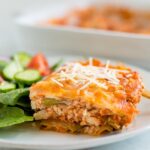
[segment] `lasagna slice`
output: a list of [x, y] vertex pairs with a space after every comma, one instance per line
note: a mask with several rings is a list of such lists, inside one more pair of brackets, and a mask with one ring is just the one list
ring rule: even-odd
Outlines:
[[41, 128], [49, 130], [54, 130], [60, 132], [82, 133], [92, 135], [99, 135], [106, 132], [110, 132], [121, 129], [125, 126], [132, 122], [135, 116], [138, 112], [136, 106], [139, 102], [142, 94], [143, 89], [143, 85], [140, 77], [138, 73], [123, 65], [110, 65], [108, 60], [107, 64], [103, 64], [100, 60], [90, 58], [89, 60], [76, 62], [72, 62], [68, 63], [61, 67], [56, 71], [51, 74], [45, 79], [33, 85], [30, 89], [30, 94], [32, 109], [35, 111], [34, 116]]

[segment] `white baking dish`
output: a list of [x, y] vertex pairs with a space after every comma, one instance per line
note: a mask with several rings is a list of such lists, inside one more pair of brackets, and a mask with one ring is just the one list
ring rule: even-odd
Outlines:
[[[30, 51], [44, 51], [45, 53], [64, 54], [78, 54], [88, 56], [86, 55], [99, 56], [103, 56], [116, 59], [125, 60], [144, 67], [150, 70], [150, 36], [146, 35], [140, 35], [127, 33], [113, 32], [104, 30], [86, 29], [71, 27], [50, 26], [45, 27], [37, 25], [37, 22], [50, 18], [56, 17], [62, 15], [66, 12], [73, 8], [80, 7], [84, 7], [88, 5], [95, 5], [99, 5], [107, 1], [92, 0], [84, 1], [76, 1], [71, 0], [66, 3], [60, 1], [59, 3], [53, 3], [44, 7], [45, 8], [38, 11], [36, 11], [23, 14], [16, 18], [16, 23], [20, 34], [19, 38], [19, 42], [20, 48]], [[138, 0], [133, 0], [127, 1], [121, 1], [115, 4], [123, 4], [128, 5], [132, 7], [139, 7], [143, 9], [150, 8], [150, 1], [145, 1], [145, 2]], [[113, 3], [118, 1], [111, 0], [108, 2]]]

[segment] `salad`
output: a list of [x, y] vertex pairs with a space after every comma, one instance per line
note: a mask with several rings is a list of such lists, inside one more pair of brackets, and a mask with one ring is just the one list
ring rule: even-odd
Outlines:
[[32, 56], [24, 52], [20, 52], [7, 59], [0, 59], [0, 128], [22, 123], [24, 122], [33, 121], [33, 111], [31, 108], [29, 96], [29, 89], [31, 85], [42, 79], [49, 74], [54, 70], [60, 65], [61, 61], [57, 63], [50, 67], [47, 60], [43, 54], [39, 53], [32, 57]]

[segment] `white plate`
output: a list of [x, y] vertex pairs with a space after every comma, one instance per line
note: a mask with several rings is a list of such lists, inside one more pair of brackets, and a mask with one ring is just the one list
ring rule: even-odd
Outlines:
[[103, 0], [84, 0], [80, 1], [74, 0], [63, 0], [58, 2], [56, 1], [40, 7], [40, 9], [33, 10], [28, 12], [21, 13], [15, 20], [17, 25], [20, 36], [18, 36], [18, 45], [19, 49], [24, 49], [30, 51], [30, 50], [34, 51], [41, 50], [45, 52], [50, 53], [49, 52], [57, 54], [74, 54], [81, 55], [79, 54], [90, 55], [102, 56], [109, 57], [115, 59], [123, 59], [131, 62], [146, 68], [150, 69], [150, 65], [146, 65], [150, 63], [149, 55], [144, 54], [150, 54], [150, 36], [146, 35], [142, 35], [134, 34], [119, 32], [115, 32], [104, 30], [89, 29], [85, 29], [73, 27], [52, 26], [50, 25], [46, 27], [38, 25], [38, 22], [52, 18], [58, 17], [75, 8], [81, 7], [85, 7], [89, 5], [95, 5], [110, 4], [110, 3], [130, 6], [133, 7], [137, 7], [141, 9], [150, 9], [150, 1], [146, 0], [144, 2], [144, 4], [142, 0], [130, 1], [132, 0], [107, 0], [109, 1]]
[[[7, 128], [3, 129], [0, 129], [0, 146], [12, 148], [41, 149], [52, 149], [50, 150], [63, 149], [65, 150], [70, 149], [75, 149], [88, 148], [102, 145], [115, 142], [126, 139], [130, 137], [132, 137], [142, 132], [146, 131], [150, 129], [150, 100], [145, 99], [147, 98], [142, 98], [139, 108], [141, 112], [135, 120], [129, 127], [124, 129], [120, 132], [116, 132], [103, 136], [95, 137], [84, 135], [77, 135], [65, 134], [54, 132], [46, 131], [42, 131], [34, 127], [33, 128], [31, 124], [26, 124]], [[150, 81], [149, 79], [150, 73], [138, 68], [132, 67], [135, 69], [140, 72], [146, 86], [146, 87], [150, 89]], [[68, 61], [77, 59], [77, 57], [66, 56], [66, 57], [61, 56], [62, 59], [62, 57], [66, 60]], [[54, 57], [54, 56], [49, 58], [50, 62], [53, 63], [57, 61], [60, 57]]]

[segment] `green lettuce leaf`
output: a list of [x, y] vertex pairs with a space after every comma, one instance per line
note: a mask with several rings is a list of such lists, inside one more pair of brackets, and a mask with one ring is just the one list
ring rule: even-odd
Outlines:
[[19, 108], [15, 107], [6, 106], [2, 107], [0, 109], [0, 128], [10, 126], [17, 124], [18, 124], [28, 121], [33, 121], [33, 117], [31, 116], [27, 116], [25, 115], [23, 110]]
[[3, 70], [8, 64], [6, 61], [0, 60], [0, 74]]
[[29, 94], [29, 88], [25, 88], [23, 89], [18, 89], [10, 91], [5, 93], [1, 93], [0, 96], [0, 103], [4, 104], [5, 105], [9, 105], [13, 106], [16, 105], [20, 97], [24, 96], [28, 96]]
[[60, 60], [51, 67], [52, 71], [54, 71], [58, 68], [59, 68], [62, 63], [63, 63], [63, 59]]

